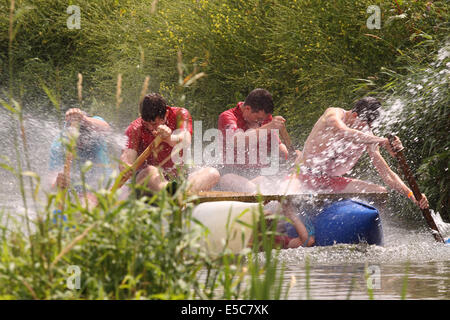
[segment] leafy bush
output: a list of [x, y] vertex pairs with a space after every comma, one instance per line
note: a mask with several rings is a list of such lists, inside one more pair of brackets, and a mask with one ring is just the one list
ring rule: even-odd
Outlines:
[[[450, 126], [449, 104], [450, 100], [448, 85], [450, 58], [449, 39], [442, 41], [430, 39], [420, 45], [420, 49], [428, 52], [427, 59], [418, 60], [414, 57], [403, 57], [407, 64], [404, 73], [398, 73], [391, 70], [385, 70], [391, 79], [386, 85], [382, 87], [388, 107], [386, 111], [384, 127], [381, 132], [398, 134], [406, 149], [406, 156], [410, 161], [410, 165], [413, 171], [418, 173], [418, 180], [421, 191], [427, 194], [432, 207], [440, 212], [445, 221], [450, 221], [449, 208], [450, 191], [449, 186], [450, 179], [449, 166], [450, 155], [448, 133]], [[441, 49], [435, 51], [436, 46]]]

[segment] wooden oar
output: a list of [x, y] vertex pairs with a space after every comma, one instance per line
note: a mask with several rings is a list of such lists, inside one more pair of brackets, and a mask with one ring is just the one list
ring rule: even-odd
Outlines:
[[[64, 180], [66, 181], [70, 181], [71, 163], [72, 165], [73, 155], [69, 150], [66, 153], [66, 158], [64, 164], [63, 170]], [[62, 197], [58, 207], [61, 212], [64, 210], [66, 193], [68, 188], [64, 187], [60, 188], [62, 193]]]
[[[416, 181], [412, 174], [412, 173], [408, 165], [405, 157], [403, 153], [403, 149], [398, 150], [393, 149], [396, 154], [396, 157], [408, 183], [412, 190], [415, 198], [419, 203], [422, 198], [422, 194]], [[428, 225], [433, 231], [433, 235], [436, 241], [445, 243], [445, 242], [433, 218], [429, 209], [425, 208], [421, 210], [423, 215]], [[395, 137], [389, 134], [388, 138], [392, 147], [392, 144]]]
[[286, 146], [288, 151], [288, 160], [294, 162], [297, 156], [295, 149], [293, 146], [292, 141], [285, 127], [283, 127], [279, 132], [282, 140]]
[[295, 150], [292, 144], [291, 138], [290, 137], [287, 131], [286, 127], [282, 126], [284, 127], [279, 131], [281, 136], [282, 140], [286, 146], [288, 150], [289, 153], [295, 153]]
[[[73, 150], [69, 150], [72, 148], [67, 148], [66, 153], [66, 155], [63, 170], [64, 180], [66, 181], [70, 181], [71, 177], [71, 168], [73, 160]], [[65, 202], [65, 198], [67, 190], [67, 188], [62, 188], [63, 195], [62, 198], [61, 202], [59, 205], [59, 209], [61, 212], [64, 210]], [[76, 121], [72, 121], [68, 130], [68, 131], [77, 130], [79, 129], [79, 123]], [[78, 139], [75, 140], [74, 148], [76, 148]]]
[[160, 136], [156, 136], [153, 141], [149, 145], [141, 154], [130, 167], [127, 168], [120, 173], [111, 189], [111, 192], [114, 192], [125, 184], [135, 171], [142, 165], [153, 150], [153, 149], [158, 147], [162, 140]]

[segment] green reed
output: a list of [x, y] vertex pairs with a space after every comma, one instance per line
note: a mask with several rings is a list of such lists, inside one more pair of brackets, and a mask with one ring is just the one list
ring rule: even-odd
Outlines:
[[[99, 200], [99, 205], [88, 209], [76, 195], [68, 195], [63, 215], [55, 213], [58, 194], [48, 194], [48, 201], [38, 215], [41, 219], [32, 222], [30, 237], [16, 222], [14, 214], [7, 215], [8, 225], [2, 228], [0, 264], [0, 294], [1, 298], [30, 299], [183, 299], [191, 298], [214, 299], [279, 299], [282, 295], [282, 274], [278, 273], [278, 261], [272, 258], [272, 249], [268, 246], [264, 254], [266, 262], [258, 262], [259, 245], [267, 240], [254, 241], [254, 250], [247, 249], [237, 255], [225, 252], [217, 257], [210, 257], [201, 244], [207, 231], [191, 218], [193, 204], [186, 194], [184, 185], [173, 198], [164, 191], [151, 197], [134, 198], [119, 202], [115, 195], [105, 190], [92, 191]], [[78, 266], [81, 271], [81, 288], [73, 290], [66, 288], [71, 275], [68, 271], [69, 266]], [[199, 274], [205, 267], [212, 277], [204, 282], [199, 278]], [[35, 259], [29, 254], [32, 249], [35, 253]]]

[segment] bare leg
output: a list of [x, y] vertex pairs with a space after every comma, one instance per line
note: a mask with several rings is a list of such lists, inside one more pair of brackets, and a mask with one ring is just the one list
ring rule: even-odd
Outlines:
[[229, 173], [231, 174], [226, 174], [221, 177], [219, 183], [219, 188], [222, 190], [226, 191], [243, 192], [247, 192], [254, 193], [258, 190], [257, 189], [256, 185], [247, 179], [241, 176], [235, 174]]
[[137, 183], [140, 184], [144, 185], [146, 184], [147, 186], [151, 191], [158, 192], [164, 188], [168, 183], [168, 182], [156, 167], [152, 166], [147, 166], [146, 168], [140, 171], [136, 178]]
[[273, 193], [275, 193], [276, 190], [273, 189], [278, 189], [274, 185], [270, 180], [263, 176], [260, 176], [250, 180], [250, 184], [251, 183], [255, 185], [256, 191], [260, 192], [264, 194]]
[[209, 167], [203, 168], [189, 174], [188, 178], [189, 188], [191, 192], [208, 191], [212, 189], [220, 180], [220, 174], [218, 170], [214, 168]]
[[280, 184], [279, 193], [284, 194], [294, 194], [299, 193], [302, 191], [302, 187], [299, 179], [295, 177], [292, 176], [288, 178], [290, 179], [283, 180]]
[[360, 180], [354, 179], [341, 191], [335, 193], [380, 193], [387, 192], [386, 188], [382, 186], [368, 182]]

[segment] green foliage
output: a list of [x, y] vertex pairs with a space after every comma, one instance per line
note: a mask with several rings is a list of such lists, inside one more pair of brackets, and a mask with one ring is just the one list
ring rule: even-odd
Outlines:
[[[66, 25], [66, 2], [59, 1], [17, 0], [15, 26], [18, 30], [13, 47], [15, 75], [26, 96], [37, 89], [41, 81], [54, 88], [68, 102], [76, 96], [75, 89], [77, 72], [84, 74], [84, 94], [88, 102], [95, 99], [107, 109], [112, 109], [117, 76], [120, 72], [123, 76], [124, 109], [121, 119], [132, 119], [136, 114], [136, 106], [144, 76], [150, 75], [150, 89], [163, 92], [173, 103], [186, 105], [195, 118], [201, 119], [209, 126], [215, 126], [219, 113], [243, 98], [255, 87], [265, 87], [274, 94], [278, 112], [288, 118], [288, 128], [295, 138], [304, 139], [318, 116], [330, 105], [347, 106], [357, 97], [374, 88], [367, 82], [356, 79], [378, 78], [380, 68], [398, 66], [396, 58], [412, 50], [413, 46], [432, 34], [438, 37], [447, 31], [442, 28], [448, 13], [446, 2], [403, 1], [399, 7], [393, 1], [377, 1], [382, 13], [382, 29], [369, 30], [366, 26], [367, 8], [374, 1], [307, 1], [240, 0], [216, 1], [201, 0], [157, 1], [153, 7], [153, 1], [78, 1], [81, 11], [81, 30], [69, 30]], [[0, 3], [0, 38], [8, 39], [8, 0]], [[188, 79], [198, 72], [205, 72], [208, 77], [188, 86], [179, 86], [179, 82]], [[181, 71], [177, 68], [177, 55], [180, 50], [183, 56]], [[6, 70], [7, 56], [2, 56]], [[9, 41], [0, 41], [4, 47]]]
[[[282, 286], [282, 275], [279, 271], [279, 262], [272, 255], [273, 236], [269, 237], [265, 234], [258, 240], [254, 241], [254, 250], [246, 249], [239, 253], [231, 253], [227, 250], [217, 257], [208, 256], [202, 241], [207, 232], [191, 215], [193, 205], [183, 186], [173, 198], [164, 191], [151, 197], [136, 198], [133, 194], [127, 201], [118, 202], [114, 194], [104, 190], [94, 193], [100, 203], [95, 207], [88, 208], [83, 201], [76, 196], [65, 201], [64, 216], [56, 210], [64, 194], [49, 194], [45, 209], [37, 213], [37, 219], [32, 221], [31, 232], [22, 229], [17, 213], [3, 216], [6, 225], [0, 228], [0, 297], [7, 299], [233, 299], [277, 299], [288, 293]], [[69, 290], [68, 284], [73, 282], [72, 266], [79, 268], [80, 289]], [[265, 262], [258, 260], [259, 248], [265, 243]], [[205, 280], [202, 273], [207, 275]]]
[[[449, 54], [450, 50], [450, 38], [443, 41], [430, 39], [420, 44], [416, 51], [428, 51], [426, 60], [422, 54], [422, 60], [418, 61], [416, 56], [403, 57], [406, 72], [400, 73], [392, 71], [386, 71], [390, 78], [389, 82], [379, 90], [385, 92], [386, 99], [392, 107], [387, 109], [388, 119], [387, 126], [382, 131], [386, 133], [391, 132], [399, 135], [406, 149], [406, 157], [411, 160], [410, 165], [413, 171], [418, 173], [418, 182], [421, 189], [428, 197], [432, 208], [441, 213], [444, 220], [450, 221], [450, 186], [449, 161], [450, 157], [448, 133], [450, 126], [450, 120], [449, 107], [450, 101], [448, 80], [449, 76], [448, 66], [450, 62]], [[435, 51], [436, 47], [441, 49]]]

